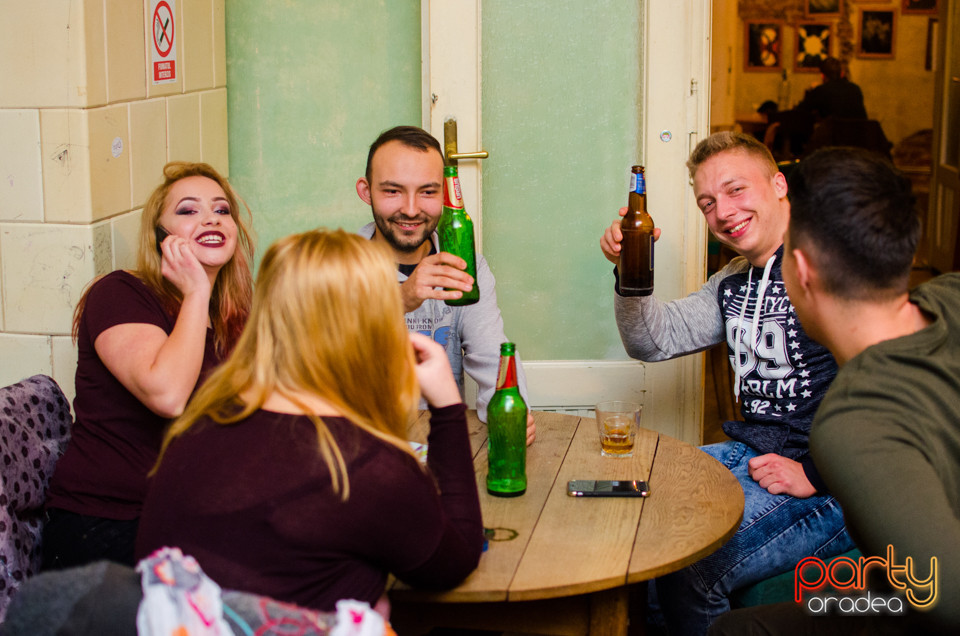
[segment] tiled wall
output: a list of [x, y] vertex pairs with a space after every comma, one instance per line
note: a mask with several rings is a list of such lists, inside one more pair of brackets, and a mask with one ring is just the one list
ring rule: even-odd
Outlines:
[[170, 160], [206, 161], [226, 174], [228, 170], [224, 0], [166, 0], [174, 10], [176, 82], [152, 83], [153, 10], [151, 0], [5, 0], [0, 29], [0, 284], [0, 387], [39, 372], [53, 376], [72, 400], [77, 352], [69, 337], [73, 308], [88, 281], [114, 269], [135, 267], [140, 208], [160, 180], [163, 165]]

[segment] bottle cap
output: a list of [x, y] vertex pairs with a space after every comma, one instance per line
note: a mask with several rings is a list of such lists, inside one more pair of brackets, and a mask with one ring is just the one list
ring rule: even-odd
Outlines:
[[500, 345], [500, 355], [513, 355], [515, 352], [515, 344], [511, 342], [505, 342]]

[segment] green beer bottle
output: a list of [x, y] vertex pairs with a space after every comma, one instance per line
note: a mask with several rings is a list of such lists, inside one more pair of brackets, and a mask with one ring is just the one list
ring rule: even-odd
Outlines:
[[488, 428], [488, 472], [486, 482], [488, 493], [497, 496], [509, 497], [521, 495], [525, 492], [527, 483], [525, 470], [526, 446], [527, 407], [518, 390], [515, 351], [515, 343], [501, 343], [497, 388], [487, 408]]
[[465, 210], [456, 166], [446, 165], [444, 169], [444, 198], [442, 212], [437, 228], [440, 250], [460, 257], [467, 262], [466, 272], [474, 278], [473, 288], [457, 299], [449, 299], [445, 301], [447, 305], [456, 306], [475, 304], [479, 299], [477, 280], [473, 221]]

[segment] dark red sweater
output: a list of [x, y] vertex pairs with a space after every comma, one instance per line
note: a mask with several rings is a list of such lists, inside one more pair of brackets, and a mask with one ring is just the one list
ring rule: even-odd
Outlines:
[[224, 588], [251, 592], [325, 611], [333, 610], [337, 600], [348, 598], [375, 603], [383, 593], [388, 572], [416, 587], [453, 587], [476, 567], [482, 548], [482, 524], [464, 409], [462, 404], [432, 411], [427, 471], [414, 458], [337, 417], [323, 418], [335, 437], [346, 462], [350, 486], [350, 498], [344, 503], [332, 489], [330, 474], [318, 451], [314, 426], [307, 417], [259, 411], [238, 424], [222, 426], [203, 420], [171, 445], [151, 482], [140, 523], [137, 550], [138, 559], [163, 546], [177, 547], [196, 558], [206, 573]]

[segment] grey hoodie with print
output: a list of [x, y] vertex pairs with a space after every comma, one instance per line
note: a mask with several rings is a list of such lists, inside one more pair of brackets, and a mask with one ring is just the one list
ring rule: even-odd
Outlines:
[[781, 271], [782, 245], [764, 267], [754, 267], [742, 256], [736, 258], [714, 275], [697, 291], [683, 298], [664, 303], [654, 297], [624, 297], [615, 292], [615, 315], [624, 346], [630, 357], [649, 362], [665, 360], [700, 351], [726, 340], [735, 376], [735, 387], [744, 421], [728, 421], [723, 424], [724, 432], [733, 439], [748, 444], [760, 453], [775, 453], [800, 462], [812, 484], [824, 493], [825, 488], [809, 456], [809, 433], [815, 411], [837, 372], [837, 366], [830, 352], [807, 335], [801, 326], [785, 289]]
[[[459, 307], [446, 305], [443, 300], [427, 299], [415, 310], [405, 315], [408, 330], [421, 333], [430, 337], [444, 347], [462, 395], [464, 391], [463, 372], [467, 373], [478, 385], [477, 408], [480, 421], [487, 422], [487, 406], [495, 390], [499, 363], [499, 352], [500, 344], [508, 341], [505, 335], [502, 317], [496, 300], [495, 279], [483, 256], [477, 255], [477, 280], [481, 298], [476, 304]], [[521, 394], [529, 405], [525, 376], [519, 355], [517, 354], [518, 382]], [[376, 225], [371, 221], [357, 232], [365, 238], [372, 239]], [[435, 231], [431, 237], [435, 249], [439, 251], [437, 235]], [[402, 283], [409, 277], [398, 271], [398, 281]]]

